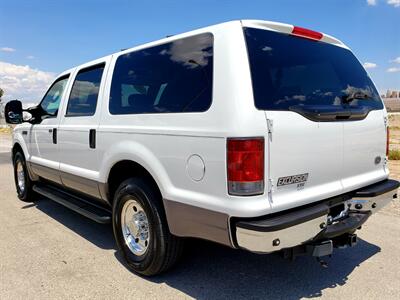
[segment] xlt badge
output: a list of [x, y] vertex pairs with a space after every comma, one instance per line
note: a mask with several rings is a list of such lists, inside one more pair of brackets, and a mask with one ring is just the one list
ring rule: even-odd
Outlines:
[[282, 186], [286, 185], [302, 183], [302, 182], [306, 182], [308, 178], [309, 173], [307, 173], [303, 174], [295, 175], [283, 177], [278, 178], [277, 185], [278, 186]]

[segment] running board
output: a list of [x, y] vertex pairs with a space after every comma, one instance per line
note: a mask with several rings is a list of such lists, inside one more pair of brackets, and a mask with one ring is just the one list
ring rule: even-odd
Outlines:
[[58, 189], [50, 187], [34, 185], [33, 190], [39, 194], [48, 198], [88, 218], [98, 223], [106, 224], [111, 222], [111, 213], [97, 206], [92, 204], [85, 200], [70, 194], [64, 192]]

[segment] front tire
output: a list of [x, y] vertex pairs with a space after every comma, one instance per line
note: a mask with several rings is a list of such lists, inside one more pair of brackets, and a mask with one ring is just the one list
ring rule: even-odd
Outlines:
[[172, 267], [178, 259], [182, 251], [182, 239], [172, 235], [169, 231], [164, 210], [162, 206], [162, 198], [157, 188], [149, 182], [141, 178], [130, 178], [121, 183], [115, 194], [113, 204], [113, 226], [114, 234], [117, 244], [125, 259], [129, 268], [133, 271], [142, 275], [149, 276], [156, 275], [165, 271]]
[[14, 170], [14, 176], [17, 193], [18, 197], [21, 201], [28, 202], [32, 202], [36, 200], [36, 195], [32, 188], [32, 181], [30, 180], [28, 172], [24, 155], [20, 152], [17, 152], [14, 156], [13, 160]]

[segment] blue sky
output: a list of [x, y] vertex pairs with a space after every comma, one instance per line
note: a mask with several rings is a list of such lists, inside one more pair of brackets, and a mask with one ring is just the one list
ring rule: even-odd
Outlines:
[[400, 0], [322, 0], [236, 1], [219, 0], [153, 1], [124, 1], [86, 0], [54, 1], [44, 0], [38, 1], [0, 0], [0, 86], [8, 93], [8, 98], [19, 98], [25, 101], [37, 101], [55, 75], [63, 70], [93, 59], [112, 53], [121, 49], [204, 26], [235, 19], [260, 19], [284, 22], [331, 34], [345, 42], [366, 65], [379, 90], [400, 89]]

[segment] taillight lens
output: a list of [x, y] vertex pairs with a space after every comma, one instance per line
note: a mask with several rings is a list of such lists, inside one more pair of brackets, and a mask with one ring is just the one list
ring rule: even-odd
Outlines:
[[262, 194], [264, 190], [264, 138], [251, 138], [247, 139], [241, 138], [229, 138], [227, 141], [227, 161], [228, 193], [234, 195], [253, 195]]
[[387, 127], [386, 130], [387, 135], [386, 136], [386, 155], [388, 158], [389, 154], [389, 146], [390, 140], [389, 127]]

